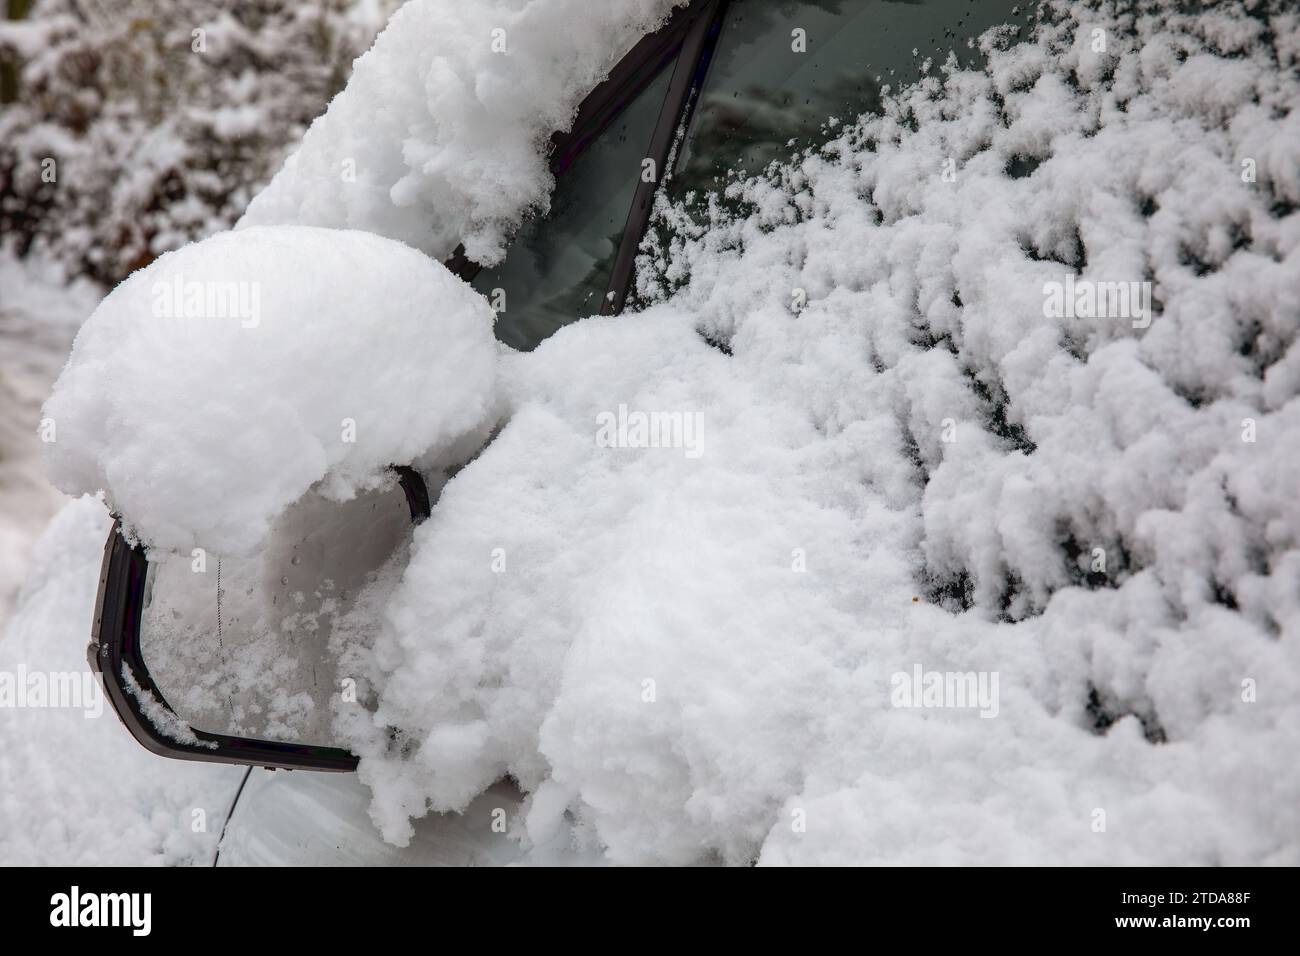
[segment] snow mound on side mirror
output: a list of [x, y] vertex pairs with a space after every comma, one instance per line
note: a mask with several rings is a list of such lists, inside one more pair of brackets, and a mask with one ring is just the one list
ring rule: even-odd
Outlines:
[[552, 132], [570, 127], [580, 102], [640, 37], [658, 27], [675, 4], [673, 0], [623, 0], [593, 4], [585, 0], [550, 0], [544, 3], [491, 0], [451, 4], [436, 0], [411, 0], [395, 14], [370, 51], [356, 61], [350, 82], [306, 133], [302, 145], [252, 203], [238, 227], [291, 223], [362, 229], [403, 241], [442, 260], [462, 241], [472, 260], [491, 266], [501, 259], [508, 237], [530, 208], [544, 214], [553, 180], [547, 165], [547, 141]]
[[43, 412], [55, 431], [46, 452], [56, 486], [69, 493], [103, 491], [134, 533], [147, 544], [183, 552], [199, 545], [225, 555], [251, 552], [283, 510], [319, 481], [324, 494], [343, 500], [383, 479], [386, 468], [448, 444], [481, 425], [492, 406], [496, 356], [491, 310], [478, 295], [439, 264], [404, 245], [366, 233], [305, 227], [266, 227], [218, 235], [160, 258], [119, 285], [86, 321]]

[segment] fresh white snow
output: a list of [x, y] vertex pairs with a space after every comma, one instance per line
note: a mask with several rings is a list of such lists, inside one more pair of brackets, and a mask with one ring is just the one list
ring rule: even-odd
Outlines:
[[77, 328], [94, 307], [100, 295], [91, 283], [79, 282], [66, 285], [55, 266], [34, 255], [22, 263], [5, 254], [0, 254], [0, 634], [11, 603], [22, 581], [33, 543], [65, 499], [48, 483], [42, 463], [41, 406], [66, 357]]
[[[1136, 19], [1084, 4], [1018, 47], [987, 37], [988, 69], [934, 74], [799, 163], [728, 187], [727, 202], [659, 211], [677, 238], [647, 244], [640, 274], [644, 313], [580, 322], [504, 366], [509, 421], [483, 454], [450, 482], [425, 528], [369, 660], [379, 711], [352, 731], [384, 834], [405, 841], [408, 816], [460, 806], [505, 773], [528, 789], [527, 839], [544, 839], [562, 824], [594, 832], [616, 862], [915, 863], [1239, 863], [1300, 861], [1300, 778], [1288, 758], [1300, 744], [1300, 514], [1295, 503], [1300, 453], [1295, 341], [1300, 288], [1296, 16], [1275, 15], [1272, 30], [1229, 4], [1194, 17], [1159, 11]], [[699, 414], [703, 453], [599, 441], [601, 419], [624, 405], [647, 414]], [[899, 678], [917, 670], [998, 678], [996, 717], [968, 708], [898, 707]], [[1045, 315], [1051, 283], [1150, 281], [1153, 304], [1093, 319]], [[1039, 161], [1027, 176], [1005, 171], [1016, 156]], [[1108, 52], [1092, 53], [1093, 29], [1106, 31]], [[730, 345], [730, 357], [706, 345], [699, 330]]]
[[[165, 760], [143, 749], [124, 729], [103, 697], [98, 717], [86, 717], [80, 709], [61, 707], [4, 709], [0, 715], [0, 851], [5, 865], [209, 864], [243, 768]], [[65, 504], [34, 549], [27, 577], [6, 633], [0, 639], [0, 672], [83, 675], [87, 669], [86, 656], [103, 544], [111, 525], [102, 501], [88, 495]]]
[[[348, 232], [304, 229], [281, 246], [244, 229], [166, 258], [194, 275], [257, 277], [292, 290], [293, 310], [264, 307], [260, 328], [221, 327], [197, 343], [147, 334], [148, 282], [137, 274], [91, 320], [49, 410], [61, 425], [55, 463], [64, 487], [107, 491], [149, 542], [168, 547], [252, 548], [283, 508], [324, 477], [344, 495], [394, 464], [499, 421], [496, 438], [448, 482], [396, 586], [388, 575], [358, 599], [341, 664], [377, 708], [338, 705], [336, 728], [360, 754], [375, 824], [398, 845], [426, 812], [462, 809], [507, 774], [529, 795], [510, 828], [526, 848], [570, 840], [620, 863], [1300, 863], [1300, 474], [1300, 112], [1300, 18], [1227, 2], [1192, 14], [1158, 2], [1138, 16], [1099, 1], [1064, 4], [1020, 46], [986, 34], [987, 69], [939, 68], [889, 98], [881, 115], [839, 122], [831, 144], [681, 207], [662, 203], [638, 269], [642, 312], [570, 325], [529, 354], [494, 355], [472, 296], [412, 250]], [[550, 189], [541, 147], [590, 87], [667, 5], [480, 4], [444, 9], [416, 0], [401, 11], [244, 223], [291, 222], [373, 230], [441, 258], [459, 238], [480, 261], [495, 262], [511, 229]], [[104, 526], [99, 504], [84, 498], [62, 515], [41, 546], [60, 563], [39, 565], [13, 625], [20, 641], [84, 628]], [[1150, 282], [1118, 315], [1050, 308], [1062, 288]], [[967, 674], [995, 700], [933, 698], [914, 676]], [[428, 375], [464, 339], [483, 372]], [[339, 416], [368, 421], [364, 450], [335, 449]], [[4, 775], [38, 766], [32, 751], [0, 752]], [[489, 33], [498, 18], [521, 56], [493, 55]], [[180, 782], [157, 799], [161, 816], [194, 799]], [[65, 585], [81, 596], [77, 621], [50, 603]], [[394, 250], [419, 295], [395, 294]], [[336, 172], [352, 157], [359, 183], [339, 187]], [[437, 16], [439, 52], [425, 48]]]
[[657, 27], [680, 0], [623, 0], [593, 4], [587, 0], [477, 0], [471, 3], [411, 0], [396, 12], [369, 52], [356, 60], [348, 87], [333, 100], [271, 183], [254, 199], [239, 226], [293, 223], [367, 230], [403, 241], [442, 261], [463, 241], [469, 258], [486, 266], [500, 262], [511, 234], [530, 210], [545, 214], [552, 185], [545, 148], [552, 133], [569, 127], [583, 98], [641, 36]]
[[221, 555], [247, 554], [263, 541], [276, 518], [313, 486], [341, 501], [386, 479], [387, 467], [451, 445], [478, 427], [491, 409], [496, 358], [491, 311], [483, 299], [441, 265], [397, 242], [367, 233], [284, 225], [224, 233], [161, 257], [115, 288], [84, 325], [43, 413], [58, 431], [45, 448], [58, 487], [72, 494], [102, 490], [145, 544], [188, 555], [196, 547]]

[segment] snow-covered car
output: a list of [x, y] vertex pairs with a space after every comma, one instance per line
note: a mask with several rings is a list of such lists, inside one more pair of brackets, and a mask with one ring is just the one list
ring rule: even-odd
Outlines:
[[[881, 87], [924, 75], [916, 48], [953, 49], [954, 64], [978, 62], [981, 53], [953, 41], [1007, 22], [1019, 33], [1016, 3], [945, 0], [900, 8], [871, 3], [831, 4], [689, 3], [633, 46], [581, 103], [568, 130], [552, 135], [546, 161], [557, 184], [546, 213], [527, 220], [513, 237], [504, 260], [485, 269], [458, 246], [445, 265], [493, 304], [497, 339], [513, 348], [529, 352], [555, 331], [585, 316], [621, 313], [633, 291], [634, 267], [650, 226], [655, 203], [715, 191], [725, 176], [759, 171], [799, 149], [828, 140], [839, 119], [878, 107]], [[291, 769], [353, 770], [357, 758], [330, 741], [328, 700], [340, 679], [330, 667], [330, 620], [403, 543], [405, 526], [429, 516], [429, 492], [418, 470], [396, 466], [393, 487], [367, 494], [342, 509], [313, 494], [287, 513], [251, 565], [219, 561], [209, 576], [204, 555], [152, 560], [119, 520], [107, 542], [89, 660], [103, 676], [114, 708], [140, 743], [163, 756]], [[287, 642], [305, 665], [296, 673], [275, 672], [273, 682], [254, 687], [256, 676], [246, 673], [223, 702], [198, 675], [220, 664], [194, 654], [193, 644], [213, 645], [222, 658], [247, 658], [264, 677], [279, 642]], [[317, 697], [313, 721], [259, 720], [258, 712], [270, 709], [258, 695]], [[184, 314], [186, 291], [175, 288], [169, 313]], [[178, 716], [167, 699], [185, 702]], [[263, 643], [261, 656], [245, 644]]]
[[[155, 754], [251, 767], [221, 848], [224, 862], [795, 861], [931, 860], [1054, 859], [1295, 859], [1300, 823], [1280, 809], [1300, 788], [1294, 773], [1268, 799], [1250, 791], [1267, 766], [1215, 764], [1247, 724], [1261, 749], [1296, 744], [1298, 516], [1287, 489], [1296, 469], [1297, 144], [1296, 17], [1271, 7], [1119, 10], [1107, 2], [642, 0], [604, 6], [479, 4], [461, 14], [420, 0], [403, 8], [236, 230], [166, 256], [116, 289], [83, 332], [49, 408], [68, 436], [52, 452], [67, 488], [106, 489], [117, 518], [106, 545], [89, 656], [129, 732]], [[1091, 837], [1108, 800], [1148, 827], [1117, 850]], [[1231, 838], [1208, 826], [1183, 858], [1170, 856], [1193, 817], [1237, 807]], [[899, 816], [910, 801], [946, 808], [934, 834]], [[1265, 673], [1278, 682], [1272, 704], [1245, 699]], [[182, 321], [214, 309], [228, 322], [198, 331]], [[269, 774], [252, 768], [355, 771], [359, 776]], [[1023, 785], [1035, 814], [1005, 796]], [[806, 821], [839, 818], [848, 835]]]

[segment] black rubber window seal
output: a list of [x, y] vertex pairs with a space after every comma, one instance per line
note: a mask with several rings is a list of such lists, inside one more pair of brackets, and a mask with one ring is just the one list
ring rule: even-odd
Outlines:
[[646, 157], [653, 161], [654, 174], [650, 179], [642, 178], [638, 183], [602, 305], [601, 315], [612, 315], [622, 312], [634, 277], [636, 256], [652, 215], [655, 195], [664, 179], [671, 173], [669, 166], [674, 144], [689, 122], [703, 85], [722, 24], [728, 0], [710, 0], [697, 9], [676, 65]]
[[[726, 0], [694, 0], [676, 13], [665, 26], [639, 40], [599, 85], [584, 99], [569, 130], [552, 135], [549, 153], [550, 172], [558, 179], [622, 112], [675, 58], [676, 64], [647, 152], [658, 170], [664, 170], [676, 131], [688, 117], [720, 28]], [[602, 306], [602, 315], [620, 312], [630, 284], [636, 249], [648, 223], [656, 183], [640, 183], [634, 196], [611, 276], [610, 290], [621, 289], [616, 304], [607, 293]], [[466, 282], [471, 281], [483, 267], [467, 257], [461, 244], [444, 264]]]

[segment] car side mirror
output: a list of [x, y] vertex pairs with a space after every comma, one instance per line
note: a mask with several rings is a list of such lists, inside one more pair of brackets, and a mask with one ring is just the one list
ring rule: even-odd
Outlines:
[[101, 678], [110, 704], [137, 741], [155, 754], [183, 759], [290, 769], [352, 771], [359, 759], [332, 737], [330, 715], [346, 678], [338, 673], [339, 624], [346, 621], [359, 593], [381, 573], [395, 574], [414, 525], [430, 514], [430, 497], [422, 477], [410, 467], [398, 467], [392, 483], [339, 504], [311, 492], [280, 518], [266, 548], [253, 557], [236, 562], [207, 557], [197, 548], [194, 555], [155, 555], [124, 537], [121, 521], [115, 521], [106, 543], [88, 659]]

